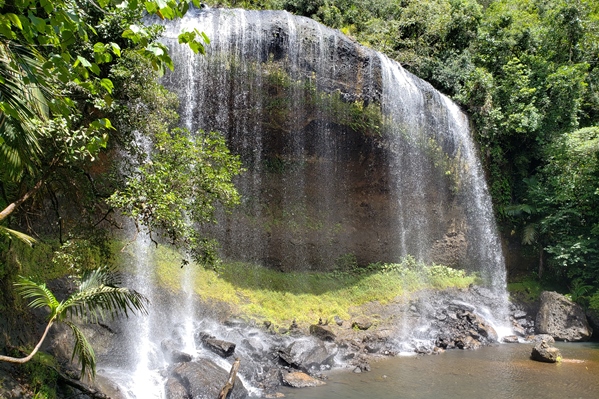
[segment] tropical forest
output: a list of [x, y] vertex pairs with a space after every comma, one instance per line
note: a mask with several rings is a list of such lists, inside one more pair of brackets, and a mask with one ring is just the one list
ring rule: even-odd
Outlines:
[[0, 0], [0, 398], [68, 399], [324, 398], [599, 398], [599, 0], [175, 0]]

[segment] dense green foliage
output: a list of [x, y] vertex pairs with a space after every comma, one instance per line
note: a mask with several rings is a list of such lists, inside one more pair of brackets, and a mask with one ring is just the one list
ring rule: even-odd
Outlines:
[[[181, 134], [172, 130], [177, 124], [177, 99], [156, 81], [165, 68], [174, 68], [165, 45], [157, 41], [163, 26], [150, 24], [144, 16], [152, 14], [162, 19], [173, 19], [185, 14], [193, 1], [122, 1], [104, 0], [80, 3], [69, 0], [20, 0], [15, 2], [0, 1], [0, 214], [0, 234], [32, 241], [16, 231], [26, 225], [29, 235], [57, 236], [61, 245], [71, 238], [83, 238], [101, 245], [103, 238], [97, 231], [115, 224], [111, 214], [114, 206], [120, 206], [132, 217], [130, 202], [104, 201], [116, 192], [130, 191], [139, 177], [136, 171], [140, 162], [159, 160], [151, 165], [174, 169], [177, 161], [197, 157], [200, 166], [219, 160], [213, 169], [198, 167], [203, 173], [184, 176], [188, 185], [203, 185], [203, 189], [192, 193], [206, 209], [186, 207], [190, 198], [182, 196], [178, 202], [169, 204], [173, 214], [184, 215], [188, 225], [210, 221], [207, 216], [218, 202], [229, 204], [236, 202], [237, 194], [230, 182], [231, 177], [240, 172], [238, 162], [228, 152], [224, 143], [213, 134], [197, 140], [188, 140], [187, 158], [182, 158], [176, 146], [164, 146], [165, 140], [180, 138]], [[179, 42], [189, 45], [194, 52], [203, 54], [208, 38], [202, 33], [194, 30], [181, 33]], [[176, 233], [168, 227], [155, 233], [164, 234], [174, 241], [189, 242], [191, 228]], [[145, 179], [145, 189], [160, 192], [162, 181]], [[145, 223], [150, 229], [164, 223], [158, 219], [173, 215], [154, 214], [154, 223]], [[171, 186], [182, 183], [171, 175]], [[30, 212], [43, 216], [29, 219]], [[150, 151], [155, 146], [163, 146], [156, 152]], [[155, 196], [150, 200], [161, 201], [161, 197]], [[11, 245], [3, 239], [0, 245]]]
[[572, 292], [582, 287], [599, 287], [598, 228], [599, 196], [598, 191], [595, 134], [599, 121], [599, 2], [595, 0], [503, 0], [490, 1], [458, 0], [247, 0], [221, 3], [245, 7], [284, 9], [297, 14], [311, 17], [356, 38], [360, 42], [383, 52], [454, 99], [470, 114], [486, 171], [498, 221], [505, 235], [516, 235], [537, 254], [539, 278], [545, 271], [565, 282]]
[[[47, 279], [99, 270], [109, 263], [112, 251], [108, 247], [108, 232], [122, 227], [123, 219], [113, 216], [121, 211], [147, 226], [154, 236], [165, 236], [176, 244], [189, 244], [190, 240], [202, 241], [188, 226], [208, 221], [217, 202], [227, 205], [236, 202], [237, 194], [229, 179], [240, 171], [238, 160], [228, 152], [221, 136], [215, 132], [195, 137], [176, 131], [178, 100], [158, 83], [158, 78], [166, 68], [174, 67], [167, 50], [157, 39], [164, 28], [158, 22], [182, 17], [192, 4], [201, 6], [198, 0], [107, 0], [85, 1], [63, 0], [0, 0], [0, 304], [2, 323], [11, 327], [4, 332], [0, 347], [14, 348], [10, 328], [20, 333], [23, 329], [23, 320], [13, 326], [11, 319], [28, 318], [23, 303], [12, 288], [18, 273], [25, 273]], [[179, 191], [181, 184], [202, 189], [177, 192], [177, 201], [167, 203], [168, 196], [146, 196], [145, 207], [170, 207], [168, 212], [154, 212], [151, 219], [140, 219], [135, 210], [142, 194]], [[203, 53], [208, 37], [194, 29], [180, 34], [179, 42], [188, 46], [196, 53]], [[69, 324], [77, 338], [75, 350], [81, 355], [83, 369], [93, 366], [89, 345], [79, 338], [75, 325]], [[195, 166], [202, 169], [199, 174], [169, 173], [169, 187], [161, 178], [167, 170], [176, 170], [184, 160], [188, 171]], [[30, 245], [35, 243], [41, 251], [28, 252], [15, 237]], [[48, 296], [50, 310], [63, 305]], [[84, 308], [82, 314], [94, 316], [94, 309]], [[93, 306], [94, 298], [87, 297], [84, 306]], [[134, 192], [142, 179], [144, 192]], [[110, 303], [118, 306], [118, 300], [113, 296]], [[191, 246], [193, 254], [204, 253]], [[101, 311], [110, 309], [100, 303]]]

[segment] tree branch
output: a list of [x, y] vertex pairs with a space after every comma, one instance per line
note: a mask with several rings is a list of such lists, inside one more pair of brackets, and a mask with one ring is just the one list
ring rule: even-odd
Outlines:
[[20, 198], [10, 204], [1, 211], [0, 212], [0, 222], [4, 220], [7, 217], [18, 207], [24, 202], [26, 201], [40, 189], [45, 181], [53, 170], [58, 162], [58, 158], [54, 158], [51, 162], [47, 171], [37, 183], [27, 192]]
[[226, 383], [222, 389], [219, 394], [218, 399], [226, 399], [229, 393], [233, 388], [235, 383], [236, 377], [240, 364], [240, 358], [236, 358], [236, 359], [232, 366], [228, 379]]

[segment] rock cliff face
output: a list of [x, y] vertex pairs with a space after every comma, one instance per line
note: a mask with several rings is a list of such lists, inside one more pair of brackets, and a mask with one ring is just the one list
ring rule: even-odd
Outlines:
[[172, 46], [172, 54], [178, 69], [164, 77], [164, 83], [183, 98], [181, 113], [184, 125], [190, 129], [218, 130], [225, 134], [233, 151], [241, 156], [247, 171], [238, 181], [244, 204], [231, 214], [223, 214], [218, 227], [210, 232], [221, 241], [224, 255], [234, 259], [255, 262], [283, 270], [322, 270], [352, 266], [355, 258], [360, 265], [378, 261], [391, 262], [409, 254], [419, 259], [478, 270], [484, 264], [489, 270], [480, 272], [484, 279], [501, 280], [491, 270], [504, 268], [494, 229], [490, 204], [468, 130], [467, 118], [449, 100], [387, 58], [314, 21], [281, 12], [214, 9], [194, 12], [179, 22], [168, 26], [164, 41], [170, 45], [181, 29], [197, 29], [206, 33], [211, 40], [206, 56], [198, 57], [180, 46]]

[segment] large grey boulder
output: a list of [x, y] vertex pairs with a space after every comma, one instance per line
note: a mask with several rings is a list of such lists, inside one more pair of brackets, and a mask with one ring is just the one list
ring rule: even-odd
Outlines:
[[[221, 368], [208, 359], [200, 359], [196, 361], [184, 363], [174, 368], [170, 374], [166, 384], [166, 399], [212, 399], [217, 398], [221, 390], [226, 383], [230, 372]], [[238, 376], [235, 381], [234, 387], [228, 397], [230, 399], [243, 399], [248, 397], [248, 393]]]
[[535, 329], [537, 334], [550, 334], [555, 340], [566, 341], [584, 341], [589, 340], [592, 334], [592, 330], [587, 320], [585, 313], [581, 307], [560, 294], [555, 292], [544, 291], [540, 297], [540, 307], [536, 317]]
[[334, 358], [338, 351], [338, 347], [333, 343], [316, 340], [300, 339], [295, 341], [285, 348], [279, 350], [279, 357], [292, 367], [308, 372], [312, 369], [318, 369], [322, 366], [333, 366]]
[[531, 355], [531, 359], [537, 361], [551, 363], [557, 362], [561, 360], [561, 354], [558, 348], [552, 346], [543, 340], [535, 345], [532, 350]]

